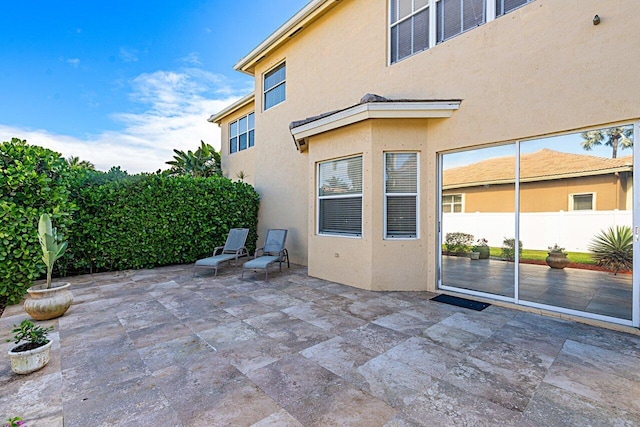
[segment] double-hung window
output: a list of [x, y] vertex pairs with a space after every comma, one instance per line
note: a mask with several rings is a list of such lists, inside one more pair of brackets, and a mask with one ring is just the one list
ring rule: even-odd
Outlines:
[[284, 101], [286, 97], [286, 63], [283, 62], [264, 75], [263, 89], [264, 93], [264, 111]]
[[486, 22], [486, 0], [439, 0], [437, 4], [437, 42], [439, 43]]
[[416, 238], [418, 233], [418, 224], [417, 220], [418, 214], [418, 153], [402, 153], [386, 152], [385, 157], [385, 238]]
[[390, 23], [391, 63], [394, 63], [406, 57], [429, 48], [429, 15], [428, 0], [391, 0], [390, 5]]
[[325, 234], [355, 236], [362, 236], [362, 156], [341, 159], [318, 163], [318, 234]]
[[255, 133], [254, 126], [254, 113], [251, 113], [231, 123], [229, 129], [229, 153], [234, 153], [254, 146]]
[[450, 194], [442, 196], [442, 209], [443, 213], [459, 213], [463, 212], [463, 194]]
[[530, 2], [534, 0], [496, 0], [496, 16], [500, 16], [510, 12], [513, 10]]

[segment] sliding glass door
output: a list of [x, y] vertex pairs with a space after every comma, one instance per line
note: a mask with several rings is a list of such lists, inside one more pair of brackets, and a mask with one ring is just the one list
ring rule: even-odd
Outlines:
[[634, 219], [634, 136], [638, 126], [626, 125], [584, 131], [552, 137], [518, 141], [511, 144], [442, 154], [440, 181], [441, 245], [439, 288], [511, 301], [520, 304], [626, 324], [639, 324], [638, 284], [633, 275], [634, 255], [638, 247], [638, 221]]

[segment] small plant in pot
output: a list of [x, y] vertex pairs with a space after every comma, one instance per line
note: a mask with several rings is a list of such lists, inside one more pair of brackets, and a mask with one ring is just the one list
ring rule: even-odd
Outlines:
[[56, 228], [52, 226], [51, 217], [47, 214], [43, 214], [40, 218], [38, 228], [38, 235], [42, 251], [42, 259], [46, 267], [47, 273], [46, 284], [32, 286], [27, 291], [31, 297], [24, 302], [24, 309], [34, 320], [47, 320], [62, 316], [68, 309], [73, 301], [73, 294], [68, 290], [70, 283], [56, 284], [52, 284], [52, 275], [54, 264], [64, 253], [67, 247], [68, 243], [64, 241], [58, 236]]
[[564, 254], [564, 249], [557, 244], [553, 246], [548, 247], [548, 256], [545, 260], [547, 264], [550, 268], [559, 269], [564, 269], [569, 263], [566, 252]]
[[479, 254], [479, 259], [489, 259], [490, 255], [490, 249], [488, 245], [488, 240], [484, 238], [483, 238], [476, 240], [476, 243], [473, 248], [472, 251], [480, 253]]
[[13, 325], [14, 341], [17, 346], [11, 349], [8, 353], [11, 363], [11, 370], [17, 374], [27, 374], [40, 369], [46, 365], [50, 358], [50, 349], [53, 342], [47, 338], [48, 333], [53, 330], [53, 326], [46, 328], [34, 325], [30, 320], [25, 319], [18, 325]]

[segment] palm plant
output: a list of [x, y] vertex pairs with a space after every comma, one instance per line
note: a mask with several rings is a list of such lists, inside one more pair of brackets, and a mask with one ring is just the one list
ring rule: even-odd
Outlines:
[[597, 265], [608, 269], [615, 270], [615, 274], [621, 270], [631, 270], [633, 263], [633, 248], [632, 250], [633, 237], [631, 227], [627, 226], [618, 226], [614, 227], [610, 227], [606, 230], [602, 230], [599, 234], [594, 237], [588, 247], [588, 251], [592, 252], [592, 256]]
[[617, 158], [618, 149], [624, 149], [633, 147], [632, 135], [633, 131], [632, 127], [613, 127], [611, 128], [584, 132], [580, 133], [583, 140], [581, 144], [584, 150], [591, 151], [596, 146], [602, 145], [604, 140], [604, 145], [612, 147], [612, 158]]
[[61, 240], [57, 233], [57, 229], [53, 227], [49, 214], [42, 214], [39, 221], [38, 230], [38, 236], [42, 251], [42, 259], [46, 266], [47, 274], [47, 289], [51, 288], [52, 275], [54, 264], [64, 253], [69, 243]]
[[66, 160], [69, 165], [72, 169], [82, 169], [95, 170], [95, 166], [90, 162], [85, 160], [80, 160], [79, 157], [75, 156], [71, 156], [66, 159]]
[[195, 177], [208, 177], [216, 175], [221, 175], [220, 160], [220, 153], [215, 150], [215, 148], [201, 140], [201, 146], [194, 152], [190, 150], [186, 153], [180, 150], [174, 149], [175, 155], [173, 160], [165, 163], [171, 165], [170, 174], [175, 175], [191, 175]]

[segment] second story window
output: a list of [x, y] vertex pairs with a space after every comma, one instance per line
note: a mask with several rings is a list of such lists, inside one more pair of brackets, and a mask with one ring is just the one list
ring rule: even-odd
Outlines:
[[428, 49], [429, 45], [429, 13], [428, 0], [391, 0], [390, 5], [391, 63], [394, 63], [406, 57], [423, 50]]
[[263, 89], [264, 93], [263, 105], [264, 105], [263, 109], [266, 110], [284, 101], [286, 93], [286, 63], [283, 62], [279, 65], [264, 75]]
[[486, 11], [486, 0], [440, 0], [437, 4], [437, 42], [439, 43], [486, 22], [485, 9]]
[[534, 0], [496, 0], [496, 16], [500, 16], [509, 12]]
[[234, 153], [254, 146], [255, 133], [254, 128], [254, 113], [251, 113], [235, 121], [230, 124], [229, 139], [229, 153]]

